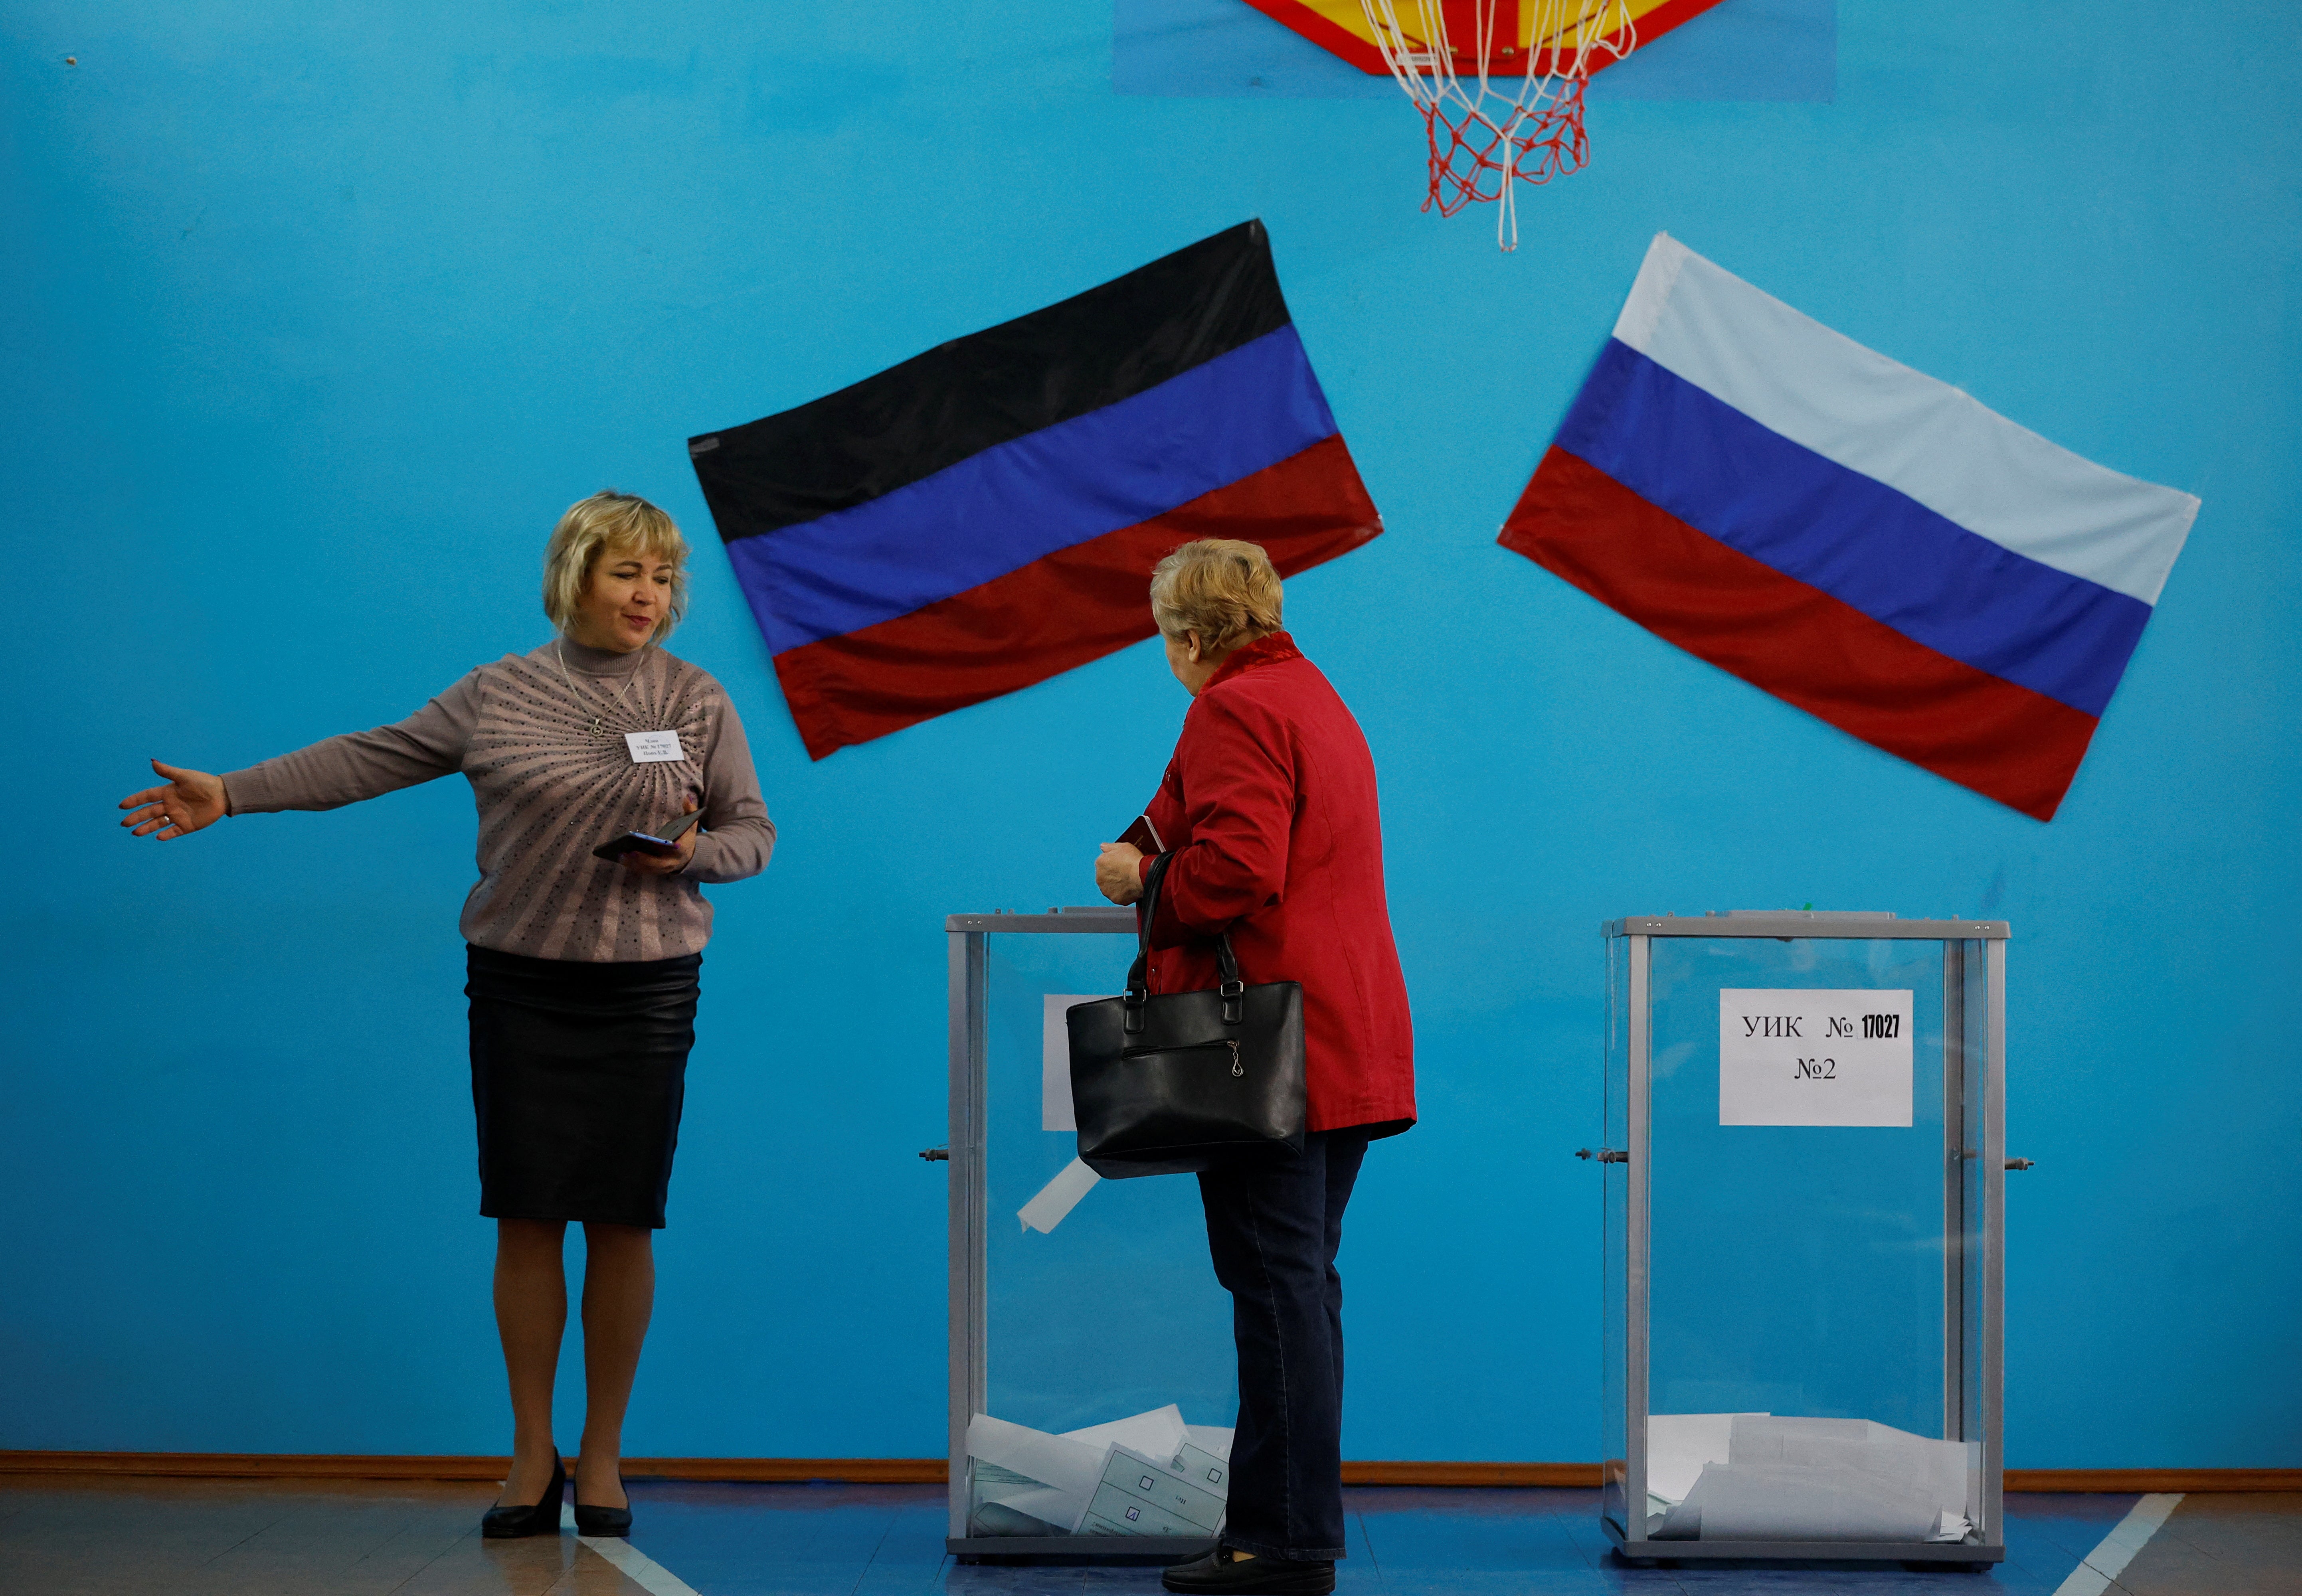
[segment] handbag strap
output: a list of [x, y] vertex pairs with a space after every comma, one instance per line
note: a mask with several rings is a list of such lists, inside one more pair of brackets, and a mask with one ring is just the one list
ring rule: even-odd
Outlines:
[[[1171, 852], [1156, 854], [1144, 878], [1144, 892], [1138, 906], [1138, 953], [1130, 970], [1123, 1002], [1123, 1030], [1132, 1035], [1143, 1028], [1143, 1007], [1148, 997], [1147, 980], [1153, 925], [1156, 915], [1160, 891], [1175, 853]], [[1216, 937], [1222, 1023], [1234, 1026], [1243, 1023], [1243, 984], [1227, 929]]]

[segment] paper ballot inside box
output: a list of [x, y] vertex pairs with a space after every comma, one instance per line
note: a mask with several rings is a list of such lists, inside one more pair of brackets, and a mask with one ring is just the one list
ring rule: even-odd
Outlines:
[[1178, 1405], [1172, 1405], [1112, 1422], [1063, 1432], [1063, 1439], [1098, 1449], [1122, 1445], [1155, 1457], [1172, 1457], [1189, 1439], [1189, 1431]]
[[984, 1536], [1083, 1533], [1205, 1537], [1219, 1527], [1228, 1491], [1231, 1429], [1185, 1424], [1179, 1407], [1172, 1406], [1055, 1435], [979, 1414], [970, 1424], [968, 1441], [975, 1501], [971, 1532]]
[[1647, 1477], [1651, 1512], [1660, 1512], [1687, 1498], [1705, 1465], [1728, 1463], [1733, 1424], [1737, 1418], [1769, 1415], [1720, 1414], [1652, 1414], [1648, 1420]]
[[[1068, 1533], [1085, 1510], [1100, 1479], [1104, 1459], [1103, 1449], [979, 1414], [971, 1418], [967, 1439], [977, 1504], [1003, 1508]], [[987, 1533], [1030, 1533], [1045, 1532], [992, 1521], [981, 1526]], [[1005, 1515], [992, 1515], [993, 1521], [1005, 1520]]]
[[1231, 1428], [1202, 1425], [1188, 1425], [1187, 1432], [1189, 1444], [1227, 1463], [1230, 1457], [1235, 1432]]
[[1222, 1526], [1225, 1500], [1221, 1483], [1229, 1466], [1191, 1447], [1168, 1459], [1155, 1459], [1125, 1447], [1113, 1447], [1080, 1532], [1087, 1533], [1213, 1537]]
[[[1707, 1453], [1690, 1483], [1680, 1474], [1656, 1480], [1657, 1495], [1675, 1486], [1685, 1492], [1650, 1528], [1653, 1539], [1960, 1541], [1970, 1528], [1967, 1516], [1968, 1449], [1964, 1443], [1930, 1439], [1865, 1420], [1723, 1415], [1655, 1415], [1696, 1445], [1676, 1450]], [[1718, 1459], [1714, 1437], [1719, 1420], [1726, 1421], [1726, 1457]]]

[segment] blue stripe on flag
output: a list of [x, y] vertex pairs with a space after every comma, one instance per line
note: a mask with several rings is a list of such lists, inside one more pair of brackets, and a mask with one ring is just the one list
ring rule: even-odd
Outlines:
[[2039, 563], [1963, 528], [1899, 491], [1781, 436], [1618, 340], [1609, 340], [1559, 432], [1558, 445], [1710, 537], [1827, 593], [1935, 651], [2097, 717], [2104, 711], [2152, 609], [2140, 601]]
[[1283, 460], [1337, 430], [1292, 325], [1281, 327], [1126, 399], [1004, 443], [851, 509], [728, 543], [730, 561], [775, 653], [907, 614], [1006, 574], [1054, 552], [1144, 521]]

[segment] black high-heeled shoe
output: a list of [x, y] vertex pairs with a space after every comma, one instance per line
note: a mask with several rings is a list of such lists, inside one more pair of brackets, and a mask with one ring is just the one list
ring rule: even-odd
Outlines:
[[[619, 1508], [614, 1508], [588, 1506], [582, 1501], [578, 1493], [573, 1506], [577, 1534], [581, 1537], [601, 1537], [628, 1538], [632, 1523], [632, 1514], [628, 1507]], [[623, 1483], [618, 1471], [618, 1486]]]
[[568, 1482], [562, 1461], [555, 1453], [553, 1474], [539, 1502], [526, 1506], [493, 1506], [483, 1516], [481, 1527], [483, 1538], [522, 1538], [559, 1532], [562, 1515], [563, 1498]]

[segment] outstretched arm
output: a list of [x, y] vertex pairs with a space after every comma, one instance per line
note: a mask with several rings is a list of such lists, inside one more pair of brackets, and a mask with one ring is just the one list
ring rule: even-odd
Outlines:
[[332, 808], [450, 774], [458, 769], [477, 718], [478, 691], [475, 672], [400, 723], [332, 738], [225, 776], [173, 767], [153, 760], [154, 772], [169, 778], [166, 785], [146, 788], [122, 800], [120, 807], [132, 811], [122, 821], [135, 836], [172, 840], [205, 827], [228, 814]]
[[458, 772], [478, 719], [481, 694], [476, 672], [468, 675], [405, 720], [367, 731], [335, 736], [224, 776], [226, 812], [233, 814], [333, 809]]

